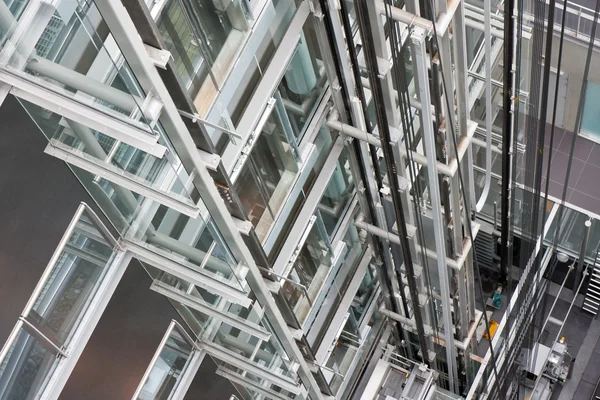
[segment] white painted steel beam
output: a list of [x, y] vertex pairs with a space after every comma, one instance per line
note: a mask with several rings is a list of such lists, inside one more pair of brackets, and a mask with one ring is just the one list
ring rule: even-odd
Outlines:
[[277, 373], [270, 370], [266, 367], [251, 361], [239, 354], [214, 343], [205, 342], [201, 342], [199, 347], [204, 350], [210, 355], [224, 362], [231, 364], [256, 376], [266, 380], [292, 393], [297, 395], [301, 393], [301, 386], [296, 383], [292, 378]]
[[124, 171], [110, 163], [103, 162], [85, 153], [75, 150], [59, 141], [52, 139], [46, 147], [44, 152], [68, 163], [83, 169], [95, 175], [114, 183], [119, 186], [132, 191], [166, 206], [172, 209], [194, 218], [199, 217], [200, 209], [188, 198], [168, 193], [154, 188], [147, 183], [142, 181], [133, 174]]
[[171, 286], [159, 281], [154, 281], [151, 286], [150, 289], [184, 305], [223, 322], [244, 332], [256, 337], [261, 340], [266, 341], [270, 340], [271, 334], [259, 325], [245, 320], [232, 313], [221, 311], [215, 308], [212, 304], [208, 304], [198, 297], [192, 297]]
[[17, 97], [29, 102], [105, 134], [121, 142], [126, 143], [158, 158], [162, 158], [166, 151], [165, 147], [157, 143], [159, 136], [150, 129], [148, 125], [132, 120], [126, 120], [126, 117], [110, 110], [82, 103], [74, 99], [69, 93], [61, 91], [31, 77], [5, 69], [0, 69], [0, 81], [12, 86], [10, 92]]
[[177, 277], [183, 280], [200, 287], [212, 293], [222, 297], [233, 303], [238, 304], [244, 307], [249, 307], [252, 303], [247, 293], [226, 282], [217, 276], [205, 270], [198, 268], [192, 268], [162, 256], [136, 243], [125, 241], [123, 244], [125, 248], [133, 253], [137, 259], [154, 267]]

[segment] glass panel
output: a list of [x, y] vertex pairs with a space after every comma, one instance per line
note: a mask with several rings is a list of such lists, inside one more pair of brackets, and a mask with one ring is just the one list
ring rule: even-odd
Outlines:
[[20, 328], [4, 360], [0, 366], [0, 398], [9, 400], [26, 400], [36, 398], [43, 390], [47, 383], [47, 380], [60, 360], [39, 341], [28, 333], [24, 328]]
[[[98, 180], [88, 172], [73, 166], [69, 165], [88, 192], [122, 235], [158, 254], [173, 260], [193, 270], [203, 269], [209, 271], [213, 277], [227, 283], [231, 283], [238, 288], [242, 288], [243, 280], [237, 275], [240, 268], [211, 219], [206, 221], [200, 216], [194, 219], [132, 192], [102, 179]], [[209, 215], [207, 211], [200, 200], [197, 204], [201, 209], [201, 215]]]
[[333, 256], [323, 237], [320, 235], [316, 225], [314, 225], [293, 267], [288, 276], [289, 281], [285, 281], [283, 285], [283, 293], [290, 305], [294, 310], [296, 317], [301, 324], [304, 322], [310, 311], [325, 282], [331, 268]]
[[283, 100], [294, 136], [298, 139], [302, 137], [328, 83], [316, 35], [311, 16], [308, 20], [304, 27], [295, 53], [290, 62], [279, 86], [278, 91]]
[[328, 235], [332, 237], [347, 206], [352, 198], [354, 191], [354, 185], [350, 169], [350, 166], [346, 151], [343, 151], [338, 161], [337, 165], [320, 202], [318, 208]]
[[235, 183], [235, 188], [249, 217], [255, 227], [259, 240], [265, 238], [275, 220], [296, 180], [298, 169], [298, 165], [294, 155], [294, 150], [287, 141], [281, 119], [275, 112], [271, 114]]
[[80, 218], [73, 231], [68, 238], [65, 246], [44, 282], [41, 290], [33, 302], [33, 306], [26, 316], [34, 324], [59, 347], [67, 344], [80, 321], [113, 258], [116, 254], [93, 223], [86, 210]]
[[[160, 159], [76, 122], [65, 118], [24, 100], [18, 100], [42, 132], [53, 145], [57, 143], [65, 145], [63, 148], [87, 155], [118, 168], [126, 176], [144, 185], [170, 194], [176, 197], [181, 197], [191, 201], [192, 194], [185, 189], [184, 182], [190, 177], [176, 158], [176, 165], [171, 164], [166, 156]], [[158, 142], [166, 144], [162, 139]]]
[[[20, 37], [10, 37], [15, 49], [8, 62], [9, 67], [36, 77], [38, 82], [52, 86], [62, 92], [70, 95], [77, 100], [98, 106], [108, 113], [120, 113], [126, 117], [144, 123], [155, 119], [149, 111], [146, 116], [141, 108], [145, 98], [131, 70], [125, 61], [117, 45], [111, 36], [98, 10], [93, 2], [82, 2], [60, 1], [56, 3], [33, 2], [27, 12], [32, 14], [28, 28]], [[152, 128], [146, 124], [147, 131], [152, 132]]]
[[169, 399], [180, 377], [184, 374], [193, 353], [193, 347], [178, 331], [177, 327], [172, 325], [168, 332], [168, 337], [162, 346], [158, 351], [158, 356], [150, 367], [145, 381], [136, 398], [139, 400], [165, 400]]
[[[232, 283], [240, 289], [245, 282], [237, 275], [239, 267], [212, 219], [205, 220], [200, 216], [194, 219], [161, 205], [153, 218], [150, 227], [145, 231], [138, 231], [136, 237], [142, 240], [141, 244], [156, 252], [174, 260], [193, 269], [201, 268], [210, 272], [215, 277], [225, 282]], [[202, 212], [203, 215], [208, 215], [208, 212]]]
[[[239, 375], [243, 375], [244, 378], [253, 383], [264, 387], [265, 389], [273, 391], [277, 393], [282, 397], [286, 398], [287, 397], [294, 399], [298, 399], [302, 396], [297, 396], [271, 383], [267, 380], [260, 376], [255, 375], [249, 372], [230, 364], [214, 358], [215, 363], [220, 367]], [[244, 398], [253, 399], [263, 399], [265, 397], [252, 390], [253, 389], [244, 386]]]
[[335, 395], [337, 393], [346, 375], [353, 365], [357, 354], [361, 344], [359, 337], [359, 333], [356, 328], [352, 320], [348, 319], [340, 336], [333, 347], [332, 352], [322, 371], [329, 384], [330, 388]]
[[600, 85], [592, 82], [587, 82], [587, 88], [585, 98], [585, 102], [581, 128], [582, 132], [594, 137], [596, 140], [600, 140], [600, 124], [597, 122], [600, 121]]
[[253, 336], [224, 324], [220, 326], [219, 331], [214, 340], [215, 343], [225, 348], [233, 351], [247, 358], [249, 362], [259, 365], [276, 374], [288, 378], [295, 379], [296, 375], [291, 368], [292, 364], [284, 348], [278, 341], [272, 327], [265, 316], [260, 323], [263, 328], [271, 333], [271, 338], [267, 341], [263, 341]]
[[192, 98], [199, 114], [203, 116], [209, 109], [214, 99], [229, 73], [248, 35], [248, 23], [241, 2], [204, 0], [200, 1], [178, 0], [169, 0], [163, 9], [157, 23], [161, 32], [166, 39], [168, 48], [173, 54], [179, 75]]

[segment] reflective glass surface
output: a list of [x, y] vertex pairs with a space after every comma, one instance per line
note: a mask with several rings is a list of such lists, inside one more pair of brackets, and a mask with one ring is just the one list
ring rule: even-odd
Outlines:
[[144, 384], [137, 397], [138, 400], [166, 400], [171, 398], [171, 394], [179, 378], [182, 374], [192, 354], [193, 347], [189, 344], [175, 328], [170, 334], [164, 345], [161, 349], [158, 357], [153, 364]]
[[43, 390], [47, 383], [47, 379], [56, 367], [59, 361], [55, 354], [49, 350], [47, 346], [28, 333], [24, 328], [20, 328], [10, 348], [6, 357], [0, 367], [0, 398], [10, 400], [25, 400], [36, 398]]
[[44, 282], [40, 292], [34, 301], [32, 310], [27, 314], [27, 318], [59, 347], [67, 344], [90, 302], [115, 254], [112, 248], [106, 241], [88, 216], [84, 213], [77, 223], [73, 232], [69, 237], [64, 248]]

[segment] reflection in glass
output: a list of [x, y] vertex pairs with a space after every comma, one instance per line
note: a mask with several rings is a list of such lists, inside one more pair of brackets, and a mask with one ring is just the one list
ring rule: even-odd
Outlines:
[[8, 352], [6, 357], [0, 366], [0, 398], [10, 400], [25, 400], [36, 398], [43, 390], [47, 383], [46, 380], [52, 373], [59, 361], [55, 354], [49, 350], [48, 345], [37, 340], [27, 332], [24, 328], [20, 328]]
[[[12, 35], [10, 40], [14, 46], [7, 54], [9, 67], [18, 72], [22, 72], [37, 77], [37, 81], [71, 96], [79, 101], [90, 103], [111, 113], [119, 113], [130, 119], [147, 123], [154, 120], [153, 112], [141, 110], [145, 97], [114, 40], [110, 35], [106, 25], [93, 2], [70, 2], [62, 0], [55, 4], [43, 3], [37, 8], [28, 28], [23, 34]], [[9, 21], [0, 21], [3, 26]], [[151, 126], [147, 125], [148, 130], [152, 131]]]
[[[167, 157], [158, 158], [136, 148], [83, 125], [24, 100], [18, 100], [53, 146], [60, 146], [64, 149], [79, 154], [84, 154], [102, 162], [117, 168], [126, 176], [144, 185], [170, 194], [191, 201], [192, 194], [186, 190], [183, 181], [187, 180], [189, 176], [183, 168], [175, 168]], [[131, 204], [135, 202], [129, 194], [122, 197]], [[106, 182], [101, 185], [106, 192], [110, 191]], [[94, 178], [97, 183], [102, 179]]]
[[281, 120], [276, 113], [272, 113], [256, 143], [244, 165], [236, 182], [235, 187], [246, 212], [254, 226], [259, 239], [264, 239], [268, 233], [278, 214], [284, 204], [288, 194], [292, 187], [298, 172], [298, 164], [293, 154], [294, 150], [287, 141], [282, 126]]
[[66, 345], [78, 324], [109, 265], [114, 255], [112, 247], [106, 242], [87, 216], [83, 214], [70, 237], [35, 301], [32, 309], [26, 317], [33, 323], [59, 346]]
[[192, 345], [174, 328], [170, 333], [159, 354], [147, 375], [146, 379], [143, 386], [139, 392], [137, 398], [139, 400], [166, 400], [171, 398], [171, 394], [179, 378], [183, 373], [192, 354]]
[[284, 295], [293, 309], [298, 321], [302, 324], [306, 318], [327, 277], [332, 264], [332, 254], [325, 241], [319, 233], [315, 224], [312, 229], [293, 267], [287, 278], [295, 283], [285, 281], [282, 288]]
[[328, 234], [331, 237], [334, 233], [347, 206], [354, 192], [354, 185], [352, 179], [347, 153], [343, 151], [339, 159], [334, 172], [322, 197], [318, 207], [319, 211]]

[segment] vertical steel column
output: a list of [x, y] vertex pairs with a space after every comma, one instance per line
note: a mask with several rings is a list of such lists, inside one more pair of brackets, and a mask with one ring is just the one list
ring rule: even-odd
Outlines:
[[[446, 115], [446, 135], [457, 135], [454, 139], [446, 140], [451, 149], [449, 154], [459, 154], [454, 144], [458, 143], [461, 133], [467, 133], [456, 128], [455, 121], [461, 117], [455, 118], [454, 101], [455, 96], [454, 79], [450, 79], [452, 71], [451, 47], [448, 28], [438, 40], [439, 46], [438, 50], [444, 67], [446, 67], [449, 78], [443, 80], [445, 92], [449, 99], [453, 99], [448, 102], [442, 102]], [[460, 206], [461, 192], [459, 176], [457, 172], [450, 179], [450, 206], [452, 213], [452, 227], [449, 232], [452, 236], [452, 255], [458, 258], [463, 254], [463, 223], [470, 224], [470, 216], [465, 215], [464, 222]], [[458, 337], [462, 339], [468, 334], [470, 319], [468, 311], [469, 300], [467, 293], [466, 275], [465, 271], [467, 266], [463, 265], [460, 271], [454, 272], [456, 285], [454, 300], [454, 309], [458, 310], [457, 317], [460, 322], [457, 328]], [[470, 382], [469, 350], [460, 351], [462, 357], [461, 370]], [[456, 60], [461, 59], [465, 53], [465, 43], [460, 36], [454, 38], [457, 42], [454, 47]], [[455, 80], [459, 83], [456, 90], [466, 91], [466, 86], [460, 86], [460, 76]], [[447, 7], [444, 0], [441, 5], [441, 12], [446, 12]], [[466, 98], [466, 93], [462, 93], [462, 97]], [[467, 121], [465, 114], [465, 126]], [[462, 0], [459, 5], [463, 6]]]
[[500, 222], [501, 226], [501, 280], [510, 278], [508, 273], [512, 260], [509, 260], [509, 248], [510, 244], [509, 240], [510, 214], [509, 210], [511, 194], [510, 190], [511, 176], [511, 158], [512, 136], [513, 128], [512, 124], [513, 104], [513, 84], [512, 80], [513, 68], [513, 52], [514, 42], [513, 37], [514, 23], [513, 19], [514, 5], [514, 0], [506, 0], [504, 7], [504, 58], [503, 62], [504, 66], [503, 81], [503, 106], [504, 114], [502, 144], [502, 192], [501, 218]]
[[[437, 171], [436, 146], [431, 114], [427, 112], [421, 112], [424, 145], [427, 158], [427, 169], [429, 184], [428, 188], [431, 202], [437, 258], [437, 263], [440, 285], [445, 336], [449, 386], [451, 391], [457, 393], [459, 388], [456, 384], [457, 372], [455, 348], [452, 344], [454, 340], [449, 288], [450, 284], [446, 256], [446, 243], [444, 235], [445, 228], [443, 223], [439, 183], [439, 175]], [[428, 61], [425, 46], [425, 33], [423, 29], [415, 28], [411, 35], [411, 40], [414, 46], [413, 63], [415, 76], [419, 84], [418, 99], [424, 108], [431, 103], [428, 81]]]
[[[468, 96], [466, 46], [464, 1], [460, 1], [452, 20], [452, 27], [453, 41], [452, 39], [454, 61], [457, 119], [456, 123], [458, 135], [466, 135], [468, 128], [469, 111], [467, 98]], [[466, 258], [465, 263], [462, 268], [465, 273], [467, 298], [461, 301], [466, 301], [469, 321], [474, 319], [475, 315], [475, 306], [473, 262], [472, 252]], [[473, 186], [473, 172], [472, 147], [470, 143], [465, 158], [467, 162], [461, 166], [465, 195], [464, 202], [472, 201]], [[464, 223], [470, 223], [472, 217], [463, 213]], [[472, 202], [470, 208], [474, 207], [476, 203]]]
[[485, 176], [484, 185], [480, 198], [475, 205], [476, 212], [481, 211], [485, 204], [490, 189], [491, 183], [492, 153], [492, 116], [493, 112], [492, 103], [492, 84], [491, 69], [492, 65], [491, 54], [491, 0], [484, 0], [484, 42], [485, 64], [485, 125], [486, 137], [485, 160]]

